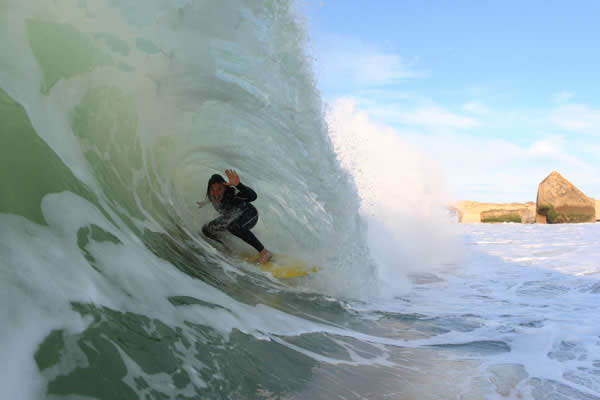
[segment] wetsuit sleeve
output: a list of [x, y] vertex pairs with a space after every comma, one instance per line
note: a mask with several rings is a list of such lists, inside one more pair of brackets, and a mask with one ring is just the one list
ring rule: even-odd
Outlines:
[[239, 191], [236, 195], [236, 197], [244, 200], [248, 202], [252, 202], [252, 201], [256, 200], [257, 196], [256, 192], [255, 192], [250, 188], [246, 186], [241, 183], [240, 183], [236, 186], [235, 186], [238, 191]]

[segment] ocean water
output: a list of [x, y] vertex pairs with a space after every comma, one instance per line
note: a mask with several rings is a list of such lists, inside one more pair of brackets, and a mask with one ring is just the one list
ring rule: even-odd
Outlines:
[[[0, 399], [504, 399], [600, 399], [599, 255], [600, 225], [456, 225], [443, 209], [446, 202], [441, 175], [428, 159], [342, 104], [325, 113], [313, 75], [303, 19], [294, 2], [267, 0], [89, 0], [32, 1], [2, 0], [0, 4], [0, 361]], [[257, 190], [260, 220], [254, 231], [273, 251], [304, 258], [322, 266], [321, 272], [298, 280], [278, 281], [211, 243], [198, 232], [216, 213], [194, 204], [205, 196], [207, 177], [226, 168], [237, 169], [244, 183]], [[227, 246], [242, 252], [249, 249], [232, 237]]]

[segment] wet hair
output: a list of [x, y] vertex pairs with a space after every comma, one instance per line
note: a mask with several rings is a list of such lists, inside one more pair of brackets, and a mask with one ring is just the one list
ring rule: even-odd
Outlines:
[[225, 180], [221, 175], [217, 174], [213, 174], [209, 180], [208, 182], [206, 194], [207, 198], [212, 202], [212, 199], [210, 195], [210, 188], [213, 184], [218, 183], [225, 183]]

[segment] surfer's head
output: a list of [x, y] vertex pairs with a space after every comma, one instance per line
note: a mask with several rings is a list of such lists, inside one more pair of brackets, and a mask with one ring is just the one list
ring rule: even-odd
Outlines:
[[218, 203], [222, 200], [225, 189], [225, 180], [220, 174], [215, 174], [211, 176], [208, 182], [207, 189], [207, 196], [210, 201], [214, 203]]

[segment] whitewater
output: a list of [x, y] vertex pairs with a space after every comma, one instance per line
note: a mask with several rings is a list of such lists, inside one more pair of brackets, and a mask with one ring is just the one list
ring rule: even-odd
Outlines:
[[[59, 0], [0, 0], [0, 398], [5, 399], [128, 399], [600, 399], [600, 281], [600, 224], [548, 225], [458, 225], [446, 207], [451, 198], [444, 186], [443, 172], [422, 152], [406, 143], [392, 130], [375, 124], [349, 101], [323, 105], [313, 73], [304, 19], [295, 2], [280, 0]], [[323, 267], [318, 273], [293, 280], [278, 281], [202, 236], [201, 227], [217, 214], [195, 203], [205, 198], [207, 178], [228, 168], [237, 170], [243, 182], [258, 192], [259, 223], [253, 230], [272, 251], [306, 259]], [[248, 250], [237, 238], [227, 238], [229, 249]]]

